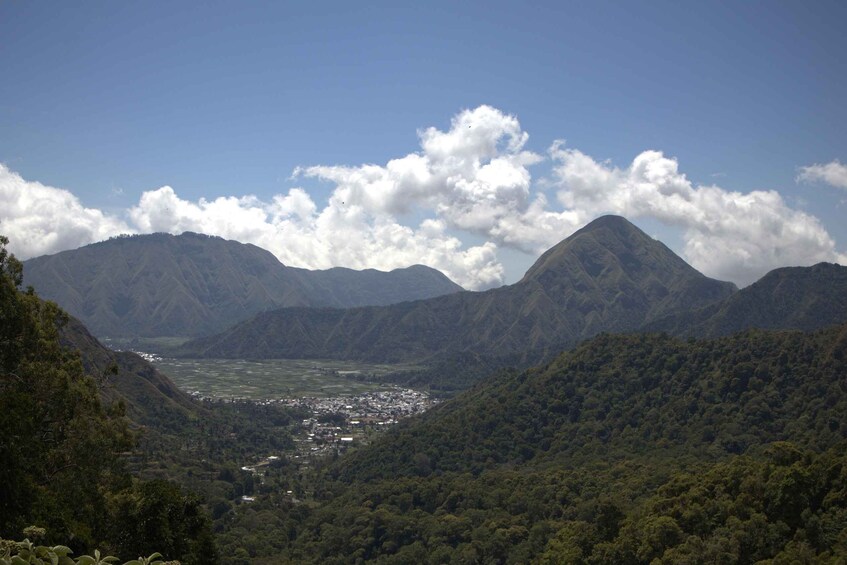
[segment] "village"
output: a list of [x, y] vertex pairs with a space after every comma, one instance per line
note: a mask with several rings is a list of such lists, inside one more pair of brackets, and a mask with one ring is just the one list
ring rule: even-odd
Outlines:
[[311, 412], [312, 416], [302, 421], [301, 435], [295, 439], [298, 445], [298, 456], [312, 455], [320, 456], [336, 452], [342, 452], [353, 445], [365, 443], [375, 434], [404, 418], [421, 413], [430, 408], [436, 401], [430, 398], [428, 394], [413, 389], [393, 388], [347, 397], [321, 398], [314, 397], [285, 400], [281, 402], [288, 406], [304, 408]]
[[[367, 444], [377, 435], [403, 419], [426, 411], [438, 402], [425, 392], [398, 387], [351, 396], [333, 397], [307, 397], [291, 399], [266, 400], [261, 403], [275, 403], [294, 408], [305, 409], [311, 416], [302, 420], [294, 437], [296, 447], [295, 452], [286, 454], [287, 458], [302, 470], [313, 465], [316, 459], [343, 453], [352, 447]], [[242, 470], [258, 476], [261, 482], [264, 469], [280, 459], [278, 455], [271, 455], [255, 464], [242, 466]], [[242, 496], [241, 503], [250, 503], [256, 499], [252, 496]], [[292, 496], [292, 491], [287, 491], [287, 495]]]

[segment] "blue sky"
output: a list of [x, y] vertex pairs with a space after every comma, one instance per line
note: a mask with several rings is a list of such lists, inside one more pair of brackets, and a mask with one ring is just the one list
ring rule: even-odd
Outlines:
[[[390, 268], [422, 259], [474, 289], [517, 280], [539, 251], [601, 212], [624, 213], [706, 273], [746, 284], [771, 267], [820, 260], [841, 261], [847, 251], [847, 181], [840, 163], [847, 163], [847, 4], [840, 2], [650, 2], [551, 3], [302, 3], [170, 2], [0, 3], [0, 192], [7, 201], [0, 224], [21, 257], [75, 247], [121, 231], [201, 229], [268, 247], [287, 264]], [[433, 177], [415, 184], [386, 165], [411, 154], [426, 156]], [[486, 124], [493, 150], [482, 137], [457, 142], [455, 124]], [[510, 185], [477, 170], [498, 158], [513, 168], [488, 171], [526, 177]], [[429, 128], [447, 135], [428, 154], [419, 135]], [[644, 176], [632, 161], [649, 150], [644, 159], [665, 176]], [[757, 242], [730, 258], [733, 238]], [[441, 150], [463, 151], [464, 165]], [[558, 157], [549, 151], [556, 140], [565, 140]], [[242, 215], [253, 228], [224, 220]], [[721, 194], [699, 190], [716, 184]], [[545, 206], [527, 211], [542, 196]], [[33, 204], [54, 198], [54, 207]]]

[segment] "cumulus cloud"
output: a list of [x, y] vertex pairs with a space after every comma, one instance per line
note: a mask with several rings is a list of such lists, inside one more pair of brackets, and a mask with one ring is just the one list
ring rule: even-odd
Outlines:
[[125, 222], [94, 208], [86, 208], [70, 191], [24, 180], [19, 174], [0, 163], [0, 232], [10, 237], [10, 249], [22, 258], [52, 253], [77, 247], [115, 235], [132, 232]]
[[529, 136], [521, 128], [517, 118], [485, 105], [474, 109], [462, 111], [452, 119], [450, 129], [445, 132], [432, 127], [418, 132], [421, 151], [388, 162], [385, 166], [367, 165], [356, 167], [316, 166], [299, 169], [296, 174], [316, 178], [336, 184], [329, 206], [359, 207], [377, 215], [395, 215], [422, 208], [432, 212], [450, 228], [479, 235], [498, 245], [508, 245], [533, 254], [550, 243], [551, 237], [560, 239], [577, 228], [571, 212], [550, 210], [543, 194], [532, 194], [529, 167], [541, 161], [545, 157], [524, 149]]
[[[169, 186], [143, 192], [138, 202], [119, 218], [83, 206], [70, 192], [29, 182], [0, 165], [0, 196], [8, 205], [0, 211], [0, 230], [12, 237], [15, 252], [25, 257], [76, 247], [120, 233], [195, 231], [256, 244], [274, 253], [285, 264], [315, 269], [336, 266], [389, 269], [420, 263], [439, 269], [466, 288], [483, 289], [503, 283], [504, 270], [497, 257], [498, 248], [510, 247], [535, 256], [600, 215], [613, 212], [633, 219], [650, 218], [680, 230], [684, 241], [683, 256], [704, 274], [746, 285], [774, 267], [828, 261], [847, 262], [817, 218], [789, 207], [777, 192], [764, 190], [742, 193], [711, 185], [694, 185], [679, 169], [677, 161], [657, 151], [644, 151], [623, 169], [555, 142], [544, 156], [527, 149], [528, 137], [516, 117], [486, 105], [458, 112], [445, 131], [432, 127], [418, 131], [419, 149], [381, 164], [350, 166], [311, 166], [295, 169], [291, 182], [312, 181], [330, 183], [330, 198], [320, 205], [301, 186], [264, 199], [249, 195], [185, 201]], [[822, 180], [847, 188], [846, 167], [837, 162], [802, 168], [798, 180]], [[553, 164], [552, 176], [534, 184], [530, 168], [545, 160]], [[463, 234], [472, 234], [483, 242], [472, 247], [462, 241]]]
[[227, 197], [193, 202], [181, 199], [170, 186], [143, 193], [138, 205], [129, 210], [130, 221], [142, 232], [164, 231], [174, 233], [194, 231], [252, 243], [271, 251], [285, 264], [315, 269], [343, 266], [359, 269], [367, 268], [392, 269], [419, 263], [439, 269], [465, 288], [489, 287], [502, 283], [503, 269], [496, 256], [496, 245], [489, 242], [468, 248], [457, 238], [448, 234], [444, 223], [434, 219], [425, 220], [416, 228], [402, 225], [387, 215], [371, 212], [361, 204], [343, 203], [334, 194], [330, 204], [320, 211], [309, 195], [302, 188], [294, 188], [284, 195], [278, 195], [268, 202], [249, 196], [239, 198]]
[[841, 164], [838, 160], [834, 160], [826, 164], [814, 164], [809, 166], [801, 167], [797, 179], [798, 182], [822, 182], [838, 188], [847, 189], [847, 165]]
[[550, 151], [559, 187], [558, 198], [564, 207], [579, 211], [584, 219], [610, 212], [633, 218], [652, 218], [683, 229], [685, 259], [707, 275], [747, 285], [775, 267], [788, 265], [808, 265], [822, 261], [847, 262], [847, 256], [837, 252], [834, 242], [817, 218], [789, 207], [776, 191], [754, 191], [747, 193], [726, 190], [717, 186], [694, 186], [678, 168], [678, 162], [657, 151], [646, 151], [637, 156], [629, 166], [623, 169], [599, 162], [575, 149], [566, 149], [562, 143], [555, 143]]

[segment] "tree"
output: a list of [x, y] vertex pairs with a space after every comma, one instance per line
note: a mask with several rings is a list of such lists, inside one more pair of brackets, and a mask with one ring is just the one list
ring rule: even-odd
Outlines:
[[9, 239], [0, 235], [0, 508], [0, 535], [10, 537], [27, 525], [35, 523], [46, 527], [52, 537], [65, 540], [72, 534], [72, 549], [82, 549], [94, 542], [106, 519], [103, 492], [116, 488], [123, 476], [117, 454], [133, 445], [121, 408], [106, 410], [100, 403], [99, 392], [93, 379], [85, 375], [78, 353], [66, 350], [59, 343], [58, 328], [67, 321], [67, 315], [53, 303], [40, 300], [31, 289], [21, 291], [22, 264], [5, 249]]

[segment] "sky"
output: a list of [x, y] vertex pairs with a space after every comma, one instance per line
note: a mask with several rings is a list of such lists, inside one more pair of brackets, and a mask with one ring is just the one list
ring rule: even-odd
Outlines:
[[9, 249], [22, 259], [78, 247], [123, 233], [196, 231], [260, 245], [291, 266], [393, 269], [419, 263], [438, 268], [469, 290], [517, 282], [539, 254], [598, 216], [618, 213], [662, 241], [704, 274], [745, 286], [775, 267], [847, 261], [847, 2], [653, 2], [367, 2], [108, 2], [60, 3], [0, 1], [0, 232], [11, 238]]

